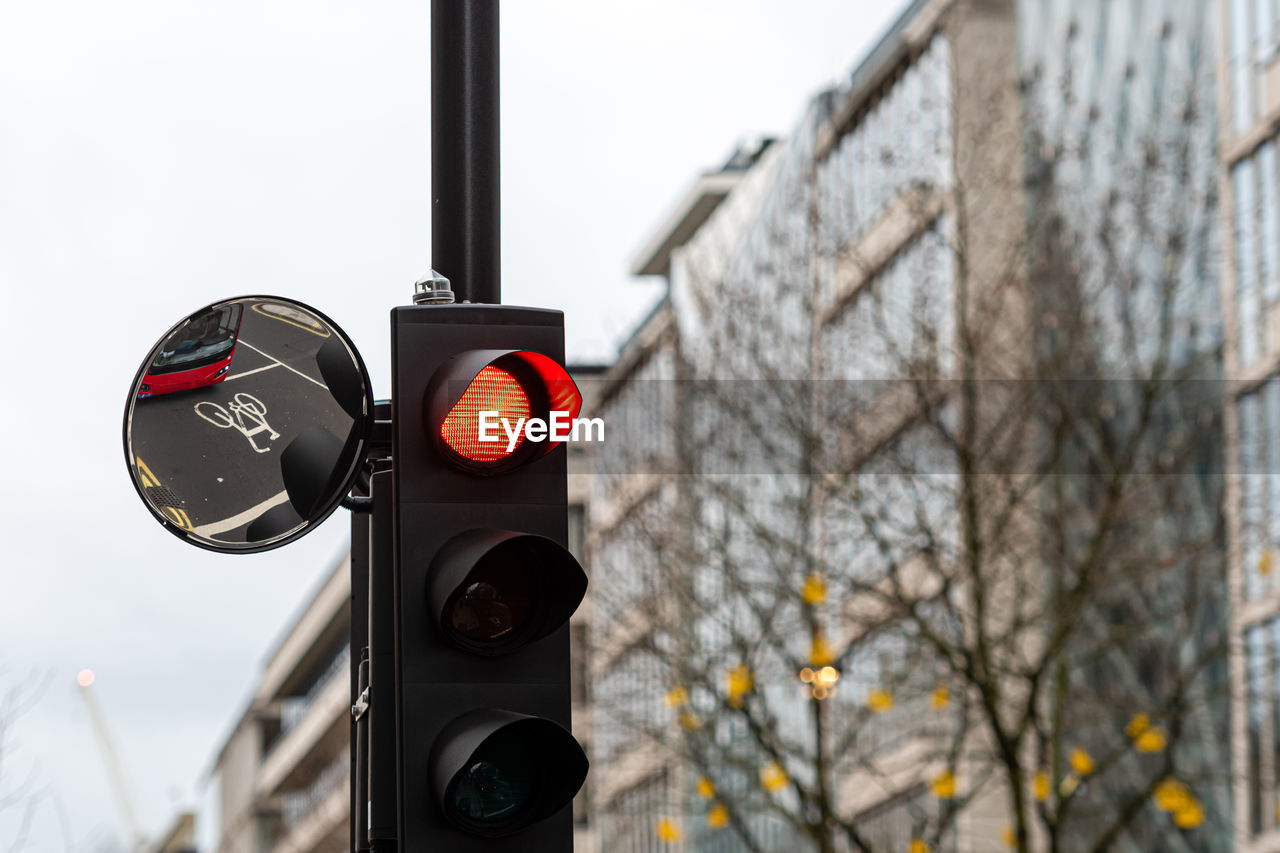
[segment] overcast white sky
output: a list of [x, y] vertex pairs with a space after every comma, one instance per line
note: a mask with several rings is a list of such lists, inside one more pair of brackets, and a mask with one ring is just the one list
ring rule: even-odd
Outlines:
[[[175, 808], [197, 803], [202, 775], [250, 690], [265, 651], [345, 545], [345, 511], [293, 546], [262, 555], [225, 558], [187, 546], [156, 525], [136, 497], [122, 460], [120, 420], [134, 370], [166, 327], [207, 302], [242, 293], [274, 293], [310, 302], [345, 328], [365, 356], [379, 397], [388, 393], [388, 313], [429, 265], [429, 2], [91, 0], [0, 3], [0, 281], [8, 320], [0, 365], [8, 481], [0, 510], [0, 688], [48, 679], [36, 705], [10, 734], [18, 751], [4, 757], [0, 793], [22, 786], [48, 794], [35, 816], [27, 850], [92, 850], [124, 834], [73, 677], [90, 666], [145, 830], [160, 830]], [[720, 166], [739, 140], [761, 133], [786, 134], [813, 92], [847, 73], [905, 2], [877, 0], [649, 0], [639, 3], [508, 0], [503, 7], [503, 301], [566, 310], [570, 358], [604, 361], [658, 293], [657, 285], [628, 278], [630, 257], [700, 171]], [[0, 849], [6, 848], [15, 824], [0, 814]]]

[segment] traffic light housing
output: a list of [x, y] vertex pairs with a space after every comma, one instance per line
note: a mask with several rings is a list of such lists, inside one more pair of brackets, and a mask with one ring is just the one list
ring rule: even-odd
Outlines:
[[566, 454], [552, 435], [529, 420], [560, 423], [577, 416], [581, 397], [563, 366], [563, 315], [557, 311], [482, 304], [405, 306], [392, 310], [393, 392], [393, 489], [395, 500], [396, 694], [399, 753], [399, 849], [564, 853], [572, 848], [571, 800], [585, 779], [587, 760], [570, 729], [568, 620], [586, 593], [586, 575], [567, 548]]

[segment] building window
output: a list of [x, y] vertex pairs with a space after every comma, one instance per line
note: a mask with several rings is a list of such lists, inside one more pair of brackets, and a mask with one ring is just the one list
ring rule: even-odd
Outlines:
[[1240, 368], [1247, 368], [1259, 358], [1261, 345], [1260, 300], [1257, 280], [1258, 260], [1256, 185], [1256, 170], [1253, 160], [1245, 160], [1232, 169], [1232, 188], [1234, 200], [1235, 260], [1238, 359]]
[[579, 562], [585, 564], [586, 541], [585, 508], [582, 503], [571, 503], [568, 508], [568, 522], [567, 543], [568, 549]]
[[[583, 829], [591, 824], [591, 797], [590, 793], [591, 775], [589, 774], [574, 799], [572, 805], [574, 825]], [[584, 741], [580, 741], [584, 754], [590, 755], [590, 744]]]
[[1253, 601], [1273, 595], [1280, 590], [1277, 574], [1280, 570], [1280, 475], [1280, 377], [1272, 377], [1259, 389], [1241, 398], [1238, 405], [1238, 450], [1242, 568], [1245, 601]]
[[1261, 146], [1258, 153], [1260, 206], [1261, 284], [1267, 306], [1280, 299], [1280, 184], [1277, 173], [1277, 154], [1275, 140], [1270, 140]]
[[1239, 405], [1239, 475], [1241, 502], [1241, 535], [1245, 601], [1253, 601], [1263, 596], [1263, 583], [1269, 573], [1269, 567], [1263, 559], [1264, 549], [1263, 523], [1266, 514], [1263, 469], [1265, 457], [1261, 434], [1260, 397], [1255, 393], [1241, 399]]
[[1254, 78], [1250, 47], [1251, 17], [1250, 10], [1253, 0], [1229, 0], [1229, 17], [1231, 78], [1232, 82], [1232, 128], [1237, 135], [1247, 131], [1253, 122], [1255, 113]]
[[1275, 0], [1255, 0], [1254, 13], [1255, 54], [1259, 70], [1264, 70], [1276, 54], [1277, 42], [1277, 25], [1280, 21], [1280, 4]]
[[622, 793], [607, 806], [601, 816], [606, 824], [602, 829], [603, 837], [609, 840], [609, 850], [621, 853], [648, 853], [662, 849], [662, 845], [656, 835], [655, 829], [658, 821], [663, 817], [674, 814], [668, 788], [668, 775], [665, 769]]
[[574, 705], [585, 706], [590, 700], [590, 627], [588, 623], [572, 622], [570, 626], [571, 678], [571, 700]]
[[[931, 795], [921, 786], [910, 789], [859, 815], [855, 822], [862, 836], [873, 850], [897, 851], [909, 849], [913, 841], [924, 838], [929, 830], [935, 831], [941, 815], [940, 801]], [[937, 851], [950, 851], [956, 848], [955, 831], [948, 830], [942, 834]]]
[[1280, 681], [1277, 677], [1280, 643], [1280, 619], [1254, 625], [1246, 633], [1246, 690], [1247, 771], [1249, 806], [1249, 831], [1254, 835], [1274, 830], [1280, 822], [1280, 800], [1277, 795], [1277, 767], [1280, 762], [1280, 740], [1276, 737], [1280, 726], [1280, 703], [1277, 698]]

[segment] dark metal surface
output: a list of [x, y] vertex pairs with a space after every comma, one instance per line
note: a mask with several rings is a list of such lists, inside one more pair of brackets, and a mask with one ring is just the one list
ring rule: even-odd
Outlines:
[[450, 279], [458, 301], [500, 303], [499, 54], [498, 0], [431, 0], [432, 127], [432, 266]]
[[[369, 635], [368, 614], [368, 588], [370, 545], [370, 518], [368, 514], [353, 513], [351, 517], [351, 553], [350, 642], [352, 667], [350, 674], [351, 694], [353, 705], [368, 685], [368, 639]], [[364, 718], [358, 720], [353, 718], [350, 731], [350, 813], [351, 849], [357, 853], [366, 853], [369, 849], [367, 833], [367, 724]], [[358, 481], [353, 491], [356, 496], [367, 497], [367, 484]]]
[[370, 551], [368, 582], [368, 617], [370, 658], [369, 679], [371, 697], [367, 717], [369, 724], [368, 748], [369, 798], [367, 818], [368, 836], [372, 850], [386, 849], [385, 844], [397, 842], [398, 760], [395, 690], [396, 620], [394, 595], [392, 526], [394, 515], [391, 499], [391, 470], [379, 470], [372, 475], [371, 490], [375, 508], [370, 515]]

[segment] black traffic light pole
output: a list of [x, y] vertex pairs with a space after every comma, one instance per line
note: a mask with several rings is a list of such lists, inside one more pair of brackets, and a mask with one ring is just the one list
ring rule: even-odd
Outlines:
[[[432, 0], [431, 36], [432, 78], [432, 217], [433, 267], [451, 279], [454, 293], [459, 302], [500, 302], [500, 238], [498, 0]], [[397, 828], [398, 727], [389, 688], [395, 680], [395, 656], [399, 629], [392, 556], [390, 470], [374, 474], [365, 493], [377, 491], [379, 500], [353, 514], [353, 594], [352, 649], [362, 648], [358, 661], [353, 657], [352, 792], [352, 850], [358, 853], [394, 853], [400, 846]], [[377, 412], [383, 418], [390, 416], [389, 406]], [[380, 453], [370, 453], [371, 464]]]
[[[483, 415], [544, 419], [561, 410], [577, 415], [582, 397], [565, 368], [563, 315], [560, 311], [500, 305], [498, 42], [498, 0], [432, 0], [432, 275], [416, 284], [415, 304], [392, 309], [391, 502], [375, 474], [374, 538], [380, 528], [380, 509], [393, 514], [391, 559], [371, 559], [371, 607], [379, 599], [378, 567], [391, 562], [395, 619], [394, 668], [398, 814], [394, 839], [399, 853], [565, 853], [574, 845], [571, 802], [587, 774], [588, 759], [571, 730], [568, 622], [586, 590], [587, 576], [567, 548], [567, 457], [556, 441], [530, 438], [505, 450], [484, 444]], [[376, 641], [370, 655], [374, 687], [382, 680]], [[370, 709], [374, 734], [381, 730], [380, 691]], [[371, 769], [379, 757], [376, 743], [369, 750]]]
[[587, 577], [567, 548], [567, 480], [561, 440], [531, 438], [505, 451], [484, 445], [483, 414], [549, 421], [554, 411], [577, 415], [582, 398], [564, 366], [562, 312], [499, 305], [498, 0], [432, 0], [433, 274], [415, 285], [414, 304], [391, 309], [392, 385], [388, 429], [390, 459], [369, 477], [367, 501], [353, 501], [371, 514], [353, 533], [367, 541], [367, 652], [355, 673], [355, 772], [364, 788], [351, 812], [363, 825], [352, 834], [358, 853], [564, 853], [573, 848], [571, 802], [587, 774], [588, 758], [571, 733], [568, 621], [584, 595]]
[[450, 279], [458, 302], [500, 303], [499, 19], [498, 0], [431, 0], [432, 178], [432, 267]]

